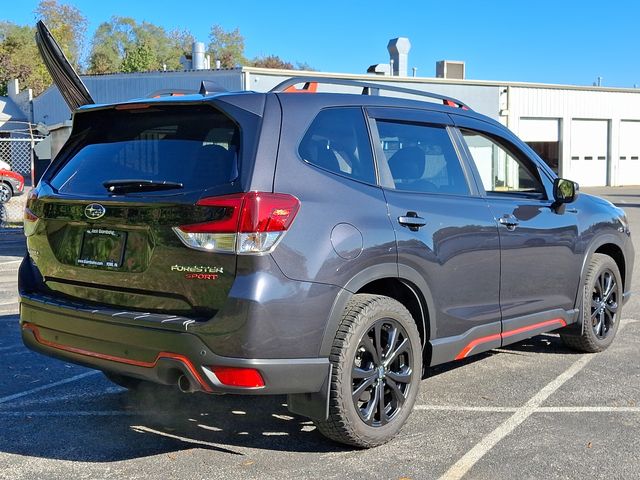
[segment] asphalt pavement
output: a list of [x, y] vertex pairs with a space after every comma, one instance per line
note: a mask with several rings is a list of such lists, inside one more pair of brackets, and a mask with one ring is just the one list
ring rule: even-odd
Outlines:
[[[152, 388], [132, 394], [110, 383], [100, 373], [33, 353], [23, 347], [19, 336], [16, 272], [25, 245], [19, 230], [0, 230], [0, 364], [0, 479], [196, 479], [274, 479], [297, 478], [324, 479], [420, 479], [443, 478], [490, 479], [572, 479], [595, 478], [636, 479], [640, 477], [640, 295], [636, 294], [624, 309], [618, 338], [606, 352], [590, 356], [565, 349], [556, 335], [543, 335], [461, 361], [430, 369], [422, 383], [415, 410], [401, 434], [389, 444], [369, 450], [355, 450], [336, 445], [323, 438], [308, 420], [288, 413], [284, 397], [247, 397], [182, 394], [171, 388]], [[628, 211], [636, 248], [640, 252], [640, 187], [595, 190]], [[640, 289], [640, 263], [637, 258], [632, 288]]]

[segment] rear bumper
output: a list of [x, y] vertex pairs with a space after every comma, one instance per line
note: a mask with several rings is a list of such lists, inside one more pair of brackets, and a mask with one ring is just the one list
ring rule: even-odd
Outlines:
[[[254, 394], [285, 394], [316, 393], [323, 390], [330, 372], [330, 365], [327, 358], [257, 359], [223, 357], [213, 353], [197, 335], [182, 331], [159, 329], [143, 326], [133, 326], [98, 317], [95, 313], [67, 308], [50, 301], [45, 302], [24, 295], [21, 297], [20, 318], [23, 341], [28, 348], [50, 356], [100, 370], [122, 374], [161, 384], [176, 384], [180, 375], [186, 375], [194, 389], [209, 393]], [[217, 366], [251, 368], [259, 371], [264, 381], [265, 387], [248, 388], [223, 385], [210, 368]]]

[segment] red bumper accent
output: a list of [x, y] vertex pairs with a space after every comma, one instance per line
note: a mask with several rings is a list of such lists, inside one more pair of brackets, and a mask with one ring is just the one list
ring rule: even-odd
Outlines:
[[159, 360], [163, 358], [167, 358], [181, 362], [193, 377], [198, 381], [203, 391], [210, 393], [213, 391], [204, 380], [191, 361], [183, 355], [169, 352], [159, 352], [153, 362], [148, 362], [119, 357], [60, 344], [43, 339], [40, 335], [38, 327], [30, 323], [23, 323], [21, 328], [31, 330], [37, 342], [45, 346], [85, 356], [146, 368], [155, 368]]

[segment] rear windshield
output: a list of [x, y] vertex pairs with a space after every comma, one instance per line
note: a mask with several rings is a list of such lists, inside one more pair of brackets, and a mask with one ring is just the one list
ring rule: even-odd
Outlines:
[[239, 128], [229, 117], [210, 106], [171, 105], [167, 106], [155, 106], [139, 109], [106, 110], [80, 114], [77, 121], [73, 153], [57, 169], [48, 183], [61, 193], [99, 195], [108, 192], [102, 183], [116, 180], [142, 180], [175, 182], [182, 184], [184, 190], [204, 189], [230, 182], [238, 176]]

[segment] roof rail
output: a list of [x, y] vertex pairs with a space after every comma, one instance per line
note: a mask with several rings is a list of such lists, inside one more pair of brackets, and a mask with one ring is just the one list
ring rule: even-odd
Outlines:
[[[317, 84], [327, 84], [358, 87], [362, 87], [362, 95], [378, 95], [380, 90], [390, 91], [415, 95], [442, 101], [444, 105], [459, 108], [466, 110], [471, 110], [468, 106], [460, 100], [450, 97], [434, 93], [414, 89], [361, 81], [318, 77], [293, 77], [282, 82], [271, 89], [270, 92], [275, 93], [314, 93], [317, 88]], [[304, 87], [301, 89], [294, 88], [296, 84], [304, 83]]]

